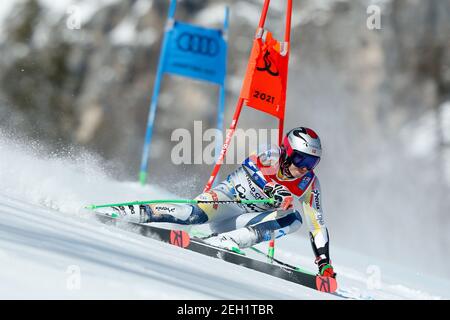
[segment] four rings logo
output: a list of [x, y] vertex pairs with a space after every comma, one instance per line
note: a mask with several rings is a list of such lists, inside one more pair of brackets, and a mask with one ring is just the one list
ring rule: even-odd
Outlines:
[[217, 40], [211, 37], [185, 32], [184, 31], [177, 39], [176, 43], [179, 50], [186, 52], [192, 52], [190, 53], [213, 57], [218, 55], [220, 50], [219, 44]]

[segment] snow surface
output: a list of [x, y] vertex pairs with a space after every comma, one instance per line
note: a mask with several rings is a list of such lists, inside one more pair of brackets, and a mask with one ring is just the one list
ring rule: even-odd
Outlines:
[[[82, 209], [86, 204], [116, 201], [127, 201], [175, 197], [156, 186], [143, 187], [133, 182], [118, 182], [109, 177], [105, 168], [109, 165], [94, 156], [78, 151], [66, 150], [64, 154], [50, 154], [38, 143], [15, 140], [0, 131], [0, 273], [0, 299], [257, 299], [339, 299], [339, 297], [318, 292], [271, 276], [162, 243], [122, 229], [100, 223], [90, 213]], [[450, 286], [448, 282], [421, 274], [409, 274], [401, 267], [332, 246], [333, 255], [341, 292], [355, 297], [373, 299], [429, 299], [450, 298]], [[276, 258], [314, 271], [312, 252], [307, 238], [291, 235], [277, 241]], [[266, 251], [266, 246], [259, 244], [259, 248]]]

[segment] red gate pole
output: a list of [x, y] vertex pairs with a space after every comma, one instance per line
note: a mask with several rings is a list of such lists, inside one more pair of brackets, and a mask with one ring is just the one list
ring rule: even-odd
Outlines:
[[[230, 128], [227, 133], [226, 138], [221, 150], [221, 153], [218, 159], [209, 179], [207, 183], [204, 188], [203, 192], [206, 192], [210, 190], [219, 171], [224, 159], [226, 153], [231, 142], [232, 137], [235, 131], [237, 124], [242, 108], [244, 104], [244, 98], [240, 97], [236, 106], [236, 110]], [[265, 0], [258, 27], [258, 30], [264, 27], [270, 2], [270, 0]]]

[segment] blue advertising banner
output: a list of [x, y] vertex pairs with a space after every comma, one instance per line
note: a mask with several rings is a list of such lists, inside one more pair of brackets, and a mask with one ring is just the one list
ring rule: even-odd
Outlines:
[[165, 59], [164, 72], [175, 74], [222, 85], [225, 81], [227, 44], [223, 36], [223, 31], [219, 29], [210, 29], [175, 21], [173, 28], [167, 33], [168, 41], [168, 46]]
[[[225, 17], [223, 29], [212, 29], [180, 22], [175, 20], [175, 15], [177, 0], [171, 0], [168, 14], [168, 18], [164, 35], [149, 112], [139, 175], [139, 179], [142, 186], [146, 183], [148, 172], [150, 148], [151, 144], [156, 113], [163, 76], [167, 73], [191, 78], [197, 80], [204, 81], [219, 85], [220, 89], [219, 94], [217, 122], [217, 129], [222, 130], [223, 124], [225, 101], [225, 83], [227, 63], [227, 46], [226, 35], [228, 30], [229, 12], [228, 6], [225, 10]], [[221, 148], [220, 141], [218, 141], [216, 148], [216, 154], [219, 155]]]

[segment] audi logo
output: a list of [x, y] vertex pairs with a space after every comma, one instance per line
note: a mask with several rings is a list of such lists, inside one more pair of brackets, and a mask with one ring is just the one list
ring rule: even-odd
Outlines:
[[184, 32], [177, 39], [177, 46], [181, 51], [188, 52], [195, 54], [203, 55], [213, 57], [218, 55], [220, 49], [218, 41], [215, 39], [210, 37]]

